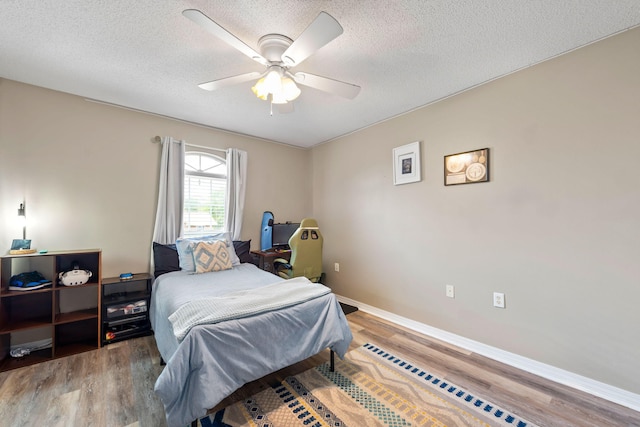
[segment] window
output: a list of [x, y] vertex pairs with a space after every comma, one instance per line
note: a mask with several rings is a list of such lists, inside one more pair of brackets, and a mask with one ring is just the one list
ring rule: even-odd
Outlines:
[[209, 154], [197, 152], [187, 152], [185, 156], [185, 178], [183, 224], [183, 236], [197, 236], [220, 232], [224, 231], [227, 172], [225, 159]]

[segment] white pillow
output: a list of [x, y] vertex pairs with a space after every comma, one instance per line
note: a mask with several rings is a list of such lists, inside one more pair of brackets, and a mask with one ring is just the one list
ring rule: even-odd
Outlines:
[[194, 262], [193, 251], [198, 242], [202, 241], [209, 242], [220, 240], [224, 240], [226, 243], [233, 267], [239, 265], [240, 261], [236, 253], [229, 232], [217, 233], [219, 234], [186, 238], [179, 238], [176, 242], [176, 247], [179, 259], [179, 263], [181, 270], [188, 272], [195, 272], [196, 268]]

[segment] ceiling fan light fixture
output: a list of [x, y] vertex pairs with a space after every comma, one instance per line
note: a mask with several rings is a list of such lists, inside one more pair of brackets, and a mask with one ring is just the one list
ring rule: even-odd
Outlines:
[[279, 92], [273, 93], [272, 96], [271, 100], [272, 104], [286, 104], [288, 101], [285, 96], [283, 90]]
[[253, 93], [260, 99], [264, 100], [268, 100], [267, 99], [269, 93], [267, 90], [265, 82], [265, 78], [260, 78], [252, 88]]
[[264, 79], [264, 85], [266, 90], [270, 93], [274, 93], [282, 91], [282, 69], [278, 67], [273, 67], [268, 73]]
[[277, 104], [283, 104], [294, 100], [300, 95], [301, 91], [290, 77], [286, 76], [282, 67], [272, 67], [265, 77], [258, 80], [252, 88], [253, 93], [260, 99], [267, 100], [270, 93], [271, 95], [271, 102]]
[[359, 86], [304, 72], [291, 73], [288, 69], [301, 64], [308, 57], [343, 33], [343, 29], [334, 17], [325, 12], [320, 12], [313, 22], [301, 33], [295, 41], [281, 34], [266, 34], [258, 40], [259, 52], [254, 50], [202, 12], [195, 9], [185, 9], [183, 15], [205, 30], [255, 61], [267, 67], [267, 72], [252, 72], [203, 83], [199, 85], [202, 89], [211, 91], [232, 85], [259, 79], [252, 88], [253, 93], [260, 99], [267, 101], [270, 94], [272, 103], [287, 103], [296, 99], [301, 92], [296, 83], [351, 99], [355, 98], [360, 90]]
[[284, 98], [288, 101], [292, 101], [296, 99], [300, 95], [301, 91], [292, 79], [285, 76], [282, 80], [282, 91]]

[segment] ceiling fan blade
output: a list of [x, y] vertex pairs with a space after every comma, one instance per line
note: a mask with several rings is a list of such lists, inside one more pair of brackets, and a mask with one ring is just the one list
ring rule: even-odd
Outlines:
[[265, 73], [257, 72], [252, 72], [216, 80], [199, 84], [198, 86], [203, 89], [211, 91], [219, 89], [225, 87], [241, 83], [258, 78]]
[[359, 86], [320, 76], [303, 72], [294, 73], [293, 75], [295, 82], [313, 88], [326, 92], [338, 95], [345, 98], [354, 99], [358, 94], [361, 88]]
[[211, 19], [200, 11], [196, 9], [186, 9], [181, 13], [186, 17], [193, 21], [204, 29], [254, 60], [266, 66], [270, 63], [261, 55]]
[[343, 29], [339, 23], [330, 15], [325, 12], [321, 12], [316, 18], [288, 48], [282, 55], [282, 61], [288, 66], [292, 67], [299, 64], [319, 49], [343, 33]]

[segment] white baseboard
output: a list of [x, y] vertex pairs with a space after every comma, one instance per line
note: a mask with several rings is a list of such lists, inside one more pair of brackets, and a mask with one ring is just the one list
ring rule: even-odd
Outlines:
[[621, 405], [640, 412], [640, 395], [546, 364], [469, 339], [380, 309], [343, 296], [337, 295], [338, 301], [357, 307], [358, 309], [415, 331], [435, 338], [525, 371], [545, 378]]

